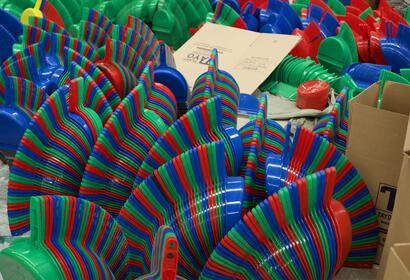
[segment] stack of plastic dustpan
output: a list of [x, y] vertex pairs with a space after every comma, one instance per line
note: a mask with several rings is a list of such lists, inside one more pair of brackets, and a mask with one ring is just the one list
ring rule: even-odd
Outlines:
[[359, 88], [363, 90], [367, 89], [371, 85], [379, 81], [379, 77], [383, 69], [384, 70], [390, 70], [393, 68], [389, 65], [386, 65], [366, 63], [354, 63], [345, 68], [344, 73], [347, 73], [354, 81]]
[[179, 117], [185, 114], [187, 110], [187, 99], [190, 94], [190, 90], [188, 86], [187, 82], [185, 78], [176, 68], [174, 59], [168, 47], [162, 42], [160, 42], [160, 60], [159, 64], [154, 69], [155, 81], [165, 86], [171, 90], [175, 97], [177, 104], [177, 116]]
[[93, 148], [85, 170], [80, 189], [80, 196], [96, 203], [116, 217], [124, 203], [131, 193], [134, 180], [140, 165], [148, 153], [151, 147], [164, 132], [167, 128], [162, 119], [155, 113], [144, 108], [149, 91], [152, 85], [151, 77], [143, 75], [138, 85], [122, 102], [114, 112], [112, 116], [105, 126]]
[[247, 29], [247, 26], [246, 22], [242, 19], [241, 15], [236, 12], [232, 7], [227, 4], [226, 4], [221, 0], [217, 0], [216, 4], [215, 11], [214, 13], [209, 13], [206, 20], [209, 22], [218, 24], [223, 25], [230, 26], [243, 29]]
[[136, 1], [120, 0], [110, 0], [105, 2], [104, 7], [102, 10], [105, 16], [109, 18], [113, 21], [119, 24], [125, 24], [130, 16], [141, 19], [143, 22], [151, 23], [154, 14], [156, 10], [157, 6], [159, 0], [140, 0]]
[[129, 29], [130, 28], [142, 36], [148, 44], [148, 45], [153, 46], [155, 48], [159, 47], [159, 42], [154, 34], [147, 24], [145, 24], [143, 20], [137, 17], [129, 16], [128, 15], [126, 25]]
[[260, 86], [260, 90], [269, 92], [273, 94], [280, 95], [291, 100], [296, 100], [297, 92], [297, 88], [301, 83], [312, 80], [321, 80], [328, 81], [331, 85], [339, 78], [334, 74], [332, 74], [325, 70], [322, 65], [316, 63], [309, 58], [300, 58], [288, 55], [262, 85]]
[[239, 177], [228, 177], [224, 165], [224, 146], [222, 141], [201, 146], [182, 154], [162, 166], [135, 189], [122, 209], [117, 220], [122, 228], [130, 246], [132, 269], [135, 274], [148, 273], [153, 241], [157, 228], [163, 225], [171, 226], [174, 230], [179, 244], [179, 259], [178, 274], [189, 279], [193, 279], [199, 275], [207, 259], [223, 237], [236, 222], [240, 219], [243, 195], [243, 179]]
[[105, 46], [99, 49], [101, 60], [95, 62], [95, 64], [113, 84], [119, 94], [120, 98], [123, 99], [138, 83], [138, 79], [142, 71], [144, 64], [140, 57], [133, 49], [123, 42], [116, 40], [109, 40]]
[[225, 125], [236, 127], [238, 115], [238, 108], [240, 91], [237, 83], [233, 77], [229, 73], [218, 68], [218, 51], [214, 49], [212, 50], [209, 62], [208, 71], [200, 75], [195, 82], [190, 102], [190, 108], [196, 106], [214, 96], [218, 94], [221, 98], [222, 104], [222, 120]]
[[215, 141], [223, 140], [225, 148], [225, 164], [228, 176], [233, 176], [237, 175], [240, 167], [242, 156], [242, 141], [235, 127], [223, 126], [222, 122], [221, 105], [220, 97], [214, 97], [200, 104], [189, 111], [172, 125], [168, 129], [151, 148], [141, 165], [134, 182], [134, 188], [137, 186], [163, 164], [175, 157], [195, 147]]
[[[85, 70], [97, 84], [99, 88], [103, 91], [106, 98], [112, 108], [116, 108], [121, 100], [116, 90], [111, 83], [103, 73], [93, 62], [97, 60], [99, 56], [88, 44], [60, 34], [52, 33], [48, 33], [32, 27], [27, 29], [27, 33], [23, 34], [25, 41], [24, 45], [29, 45], [23, 48], [14, 55], [5, 61], [1, 69], [8, 75], [18, 76], [29, 79], [39, 86], [45, 88], [46, 93], [51, 93], [60, 86], [70, 81], [68, 73], [70, 68], [71, 62], [75, 62]], [[37, 34], [43, 35], [43, 39], [38, 43]]]
[[392, 31], [392, 27], [391, 23], [387, 25], [387, 38], [380, 41], [380, 45], [384, 56], [388, 64], [392, 66], [392, 70], [398, 73], [401, 68], [410, 68], [410, 26], [399, 24], [396, 36], [397, 37], [393, 38]]
[[0, 8], [0, 64], [6, 59], [13, 54], [13, 45], [18, 42], [18, 38], [22, 33], [22, 25], [15, 17], [8, 13], [4, 10]]
[[325, 38], [320, 45], [318, 55], [318, 59], [321, 64], [332, 73], [341, 74], [346, 67], [351, 64], [358, 61], [358, 52], [355, 40], [353, 33], [351, 29], [347, 23], [343, 23], [341, 27], [337, 36]]
[[45, 18], [42, 18], [30, 16], [27, 20], [28, 21], [28, 25], [33, 26], [50, 33], [55, 33], [62, 34], [68, 36], [69, 36], [69, 33], [64, 28], [60, 26], [56, 23]]
[[[241, 14], [241, 8], [237, 0], [221, 0], [224, 4], [230, 6], [236, 13]], [[210, 0], [212, 8], [215, 10], [217, 4], [219, 0]]]
[[117, 222], [106, 212], [96, 205], [85, 200], [63, 196], [37, 196], [30, 199], [30, 212], [31, 236], [13, 240], [9, 247], [0, 252], [0, 266], [4, 278], [40, 279], [42, 278], [51, 279], [129, 279], [129, 252], [127, 242]]
[[[180, 4], [187, 1], [167, 0], [159, 0], [157, 4], [157, 9], [152, 19], [152, 28], [156, 35], [158, 39], [166, 42], [167, 44], [175, 49], [177, 49], [186, 41], [190, 38], [189, 28], [192, 27], [193, 28], [197, 26], [189, 26], [188, 22], [191, 15], [185, 14]], [[205, 21], [205, 18], [202, 18], [202, 21]]]
[[177, 276], [178, 254], [178, 241], [176, 236], [172, 228], [168, 226], [161, 226], [157, 231], [153, 245], [151, 257], [150, 273], [139, 277], [138, 276], [137, 280], [151, 280], [158, 279], [156, 280], [167, 279], [183, 279]]
[[155, 81], [156, 76], [154, 74], [153, 62], [148, 62], [148, 63], [142, 74], [145, 79], [151, 80], [151, 89], [147, 89], [148, 94], [147, 99], [146, 108], [154, 112], [161, 117], [165, 124], [168, 126], [172, 125], [176, 121], [177, 115], [177, 105], [175, 97], [172, 91], [168, 88], [162, 84]]
[[109, 34], [107, 34], [107, 31], [90, 21], [86, 21], [82, 20], [77, 24], [72, 26], [70, 32], [70, 34], [81, 40], [86, 42], [94, 48], [97, 49], [104, 46], [106, 43], [108, 37], [109, 39]]
[[22, 78], [4, 76], [5, 84], [5, 98], [4, 103], [0, 105], [0, 126], [6, 131], [0, 135], [0, 152], [8, 163], [11, 163], [18, 146], [23, 135], [30, 122], [33, 115], [40, 107], [46, 99], [47, 97], [43, 90], [35, 85], [30, 81]]
[[77, 196], [85, 165], [90, 154], [95, 141], [102, 128], [102, 121], [94, 110], [84, 107], [85, 101], [83, 79], [80, 78], [71, 82], [69, 86], [62, 87], [56, 93], [52, 94], [38, 111], [29, 125], [20, 143], [11, 168], [8, 189], [8, 212], [10, 229], [13, 235], [19, 235], [29, 230], [29, 202], [31, 196], [56, 194]]
[[293, 141], [290, 141], [290, 124], [287, 130], [287, 139], [284, 151], [282, 156], [274, 155], [267, 158], [266, 171], [267, 176], [266, 182], [269, 195], [276, 192], [288, 184], [293, 182], [300, 178], [313, 173], [321, 169], [334, 166], [336, 169], [336, 185], [333, 194], [333, 198], [341, 202], [348, 212], [352, 223], [352, 233], [353, 237], [351, 250], [345, 264], [346, 266], [359, 267], [372, 267], [376, 254], [378, 238], [378, 225], [376, 213], [372, 199], [365, 183], [357, 171], [345, 156], [333, 145], [326, 140], [315, 133], [310, 131], [305, 128], [297, 127]]
[[385, 0], [380, 0], [379, 3], [377, 10], [374, 11], [375, 16], [385, 19], [393, 24], [393, 29], [396, 30], [399, 24], [407, 25], [408, 27], [409, 23], [406, 20], [397, 10], [393, 9], [389, 2]]
[[0, 8], [17, 18], [19, 18], [25, 9], [29, 8], [34, 7], [35, 3], [35, 1], [34, 0], [22, 1], [15, 1], [1, 0], [0, 3]]
[[266, 100], [264, 97], [260, 103], [260, 109], [256, 119], [249, 122], [241, 128], [239, 132], [243, 142], [244, 153], [243, 160], [244, 164], [240, 173], [245, 176], [246, 191], [244, 203], [244, 211], [248, 211], [258, 204], [264, 199], [266, 198], [265, 165], [267, 156], [272, 153], [281, 154], [284, 149], [286, 133], [282, 127], [276, 122], [266, 118], [265, 112], [266, 110]]
[[351, 95], [347, 88], [346, 91], [339, 94], [332, 110], [330, 113], [320, 118], [313, 130], [314, 132], [327, 139], [329, 142], [334, 144], [340, 151], [344, 153], [346, 151], [346, 147], [348, 127], [348, 101]]
[[127, 25], [115, 25], [104, 15], [93, 9], [86, 9], [83, 11], [82, 20], [78, 24], [73, 26], [71, 32], [98, 48], [102, 47], [105, 43], [103, 39], [108, 37], [114, 40], [120, 41], [126, 44], [134, 50], [141, 58], [144, 63], [151, 61], [157, 61], [159, 54], [159, 43], [148, 26], [139, 20], [130, 16], [127, 20]]
[[315, 21], [318, 25], [321, 31], [323, 36], [326, 37], [336, 36], [337, 32], [337, 28], [339, 27], [339, 23], [334, 15], [330, 10], [326, 11], [321, 7], [314, 4], [310, 4], [308, 9], [306, 18], [302, 18], [302, 23], [305, 28], [308, 26], [311, 21]]
[[352, 30], [355, 40], [358, 52], [358, 56], [361, 61], [366, 62], [370, 62], [370, 45], [369, 47], [371, 26], [366, 21], [362, 19], [359, 16], [349, 13], [345, 16], [339, 16], [338, 18], [340, 22], [346, 22]]
[[129, 15], [139, 18], [145, 22], [149, 23], [160, 40], [164, 40], [169, 45], [177, 49], [184, 41], [190, 37], [189, 29], [198, 27], [206, 19], [207, 13], [212, 12], [212, 8], [208, 0], [194, 0], [196, 1], [181, 0], [177, 1], [173, 0], [157, 0], [153, 1], [149, 0], [138, 1], [110, 0], [106, 6], [104, 12], [109, 18], [113, 19], [120, 24], [125, 24]]
[[199, 279], [331, 279], [341, 267], [348, 253], [352, 240], [351, 223], [345, 208], [337, 201], [332, 199], [331, 195], [335, 186], [335, 168], [329, 168], [301, 179], [269, 197], [247, 214], [231, 229], [211, 255]]
[[[265, 10], [261, 10], [259, 14], [260, 32], [265, 33], [288, 34], [292, 34], [295, 28], [302, 29], [302, 23], [299, 17], [289, 4], [276, 0], [270, 0], [268, 8]], [[264, 18], [269, 17], [266, 19]]]

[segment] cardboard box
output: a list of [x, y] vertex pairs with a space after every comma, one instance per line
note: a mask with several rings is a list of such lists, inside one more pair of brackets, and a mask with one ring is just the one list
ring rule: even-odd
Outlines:
[[[409, 201], [410, 195], [410, 121], [407, 128], [407, 133], [404, 146], [404, 156], [397, 191], [396, 200], [388, 234], [385, 245], [385, 252], [383, 254], [378, 275], [378, 279], [382, 279], [382, 275], [389, 275], [387, 274], [388, 261], [388, 250], [394, 243], [410, 243], [410, 205]], [[410, 262], [410, 249], [407, 249], [406, 261]], [[391, 279], [406, 279], [404, 278], [388, 278]], [[386, 273], [383, 272], [386, 268]]]
[[385, 273], [384, 271], [383, 279], [386, 280], [396, 279], [405, 280], [410, 280], [410, 243], [403, 243], [401, 244], [395, 244], [390, 248]]
[[211, 51], [215, 48], [218, 49], [219, 63], [220, 69], [227, 71], [236, 79], [242, 93], [252, 94], [266, 79], [300, 40], [299, 36], [284, 35], [278, 34], [259, 33], [232, 27], [210, 23], [205, 23], [197, 33], [180, 48], [174, 54], [177, 69], [183, 74], [191, 88], [200, 74], [204, 73], [207, 69]]
[[[346, 155], [357, 169], [362, 176], [368, 187], [376, 206], [377, 213], [379, 217], [379, 226], [380, 232], [379, 245], [376, 263], [380, 263], [381, 257], [386, 239], [397, 195], [396, 195], [403, 157], [403, 147], [409, 120], [410, 104], [410, 86], [390, 82], [385, 85], [382, 102], [379, 109], [377, 105], [380, 87], [379, 83], [374, 84], [361, 94], [352, 99], [349, 105], [350, 109], [349, 116], [349, 131]], [[410, 214], [410, 203], [408, 210]]]

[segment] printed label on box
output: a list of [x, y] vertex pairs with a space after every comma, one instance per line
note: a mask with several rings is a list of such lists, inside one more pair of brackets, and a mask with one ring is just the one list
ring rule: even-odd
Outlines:
[[[395, 200], [396, 196], [397, 187], [389, 185], [384, 183], [379, 183], [379, 189], [376, 201], [376, 211], [378, 216], [379, 226], [379, 247], [383, 248], [386, 240], [388, 229], [392, 215]], [[381, 250], [378, 251], [381, 252]]]

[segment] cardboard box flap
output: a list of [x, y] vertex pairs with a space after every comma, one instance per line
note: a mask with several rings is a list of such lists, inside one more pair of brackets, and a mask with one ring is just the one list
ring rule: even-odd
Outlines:
[[409, 115], [410, 111], [410, 94], [409, 87], [403, 84], [391, 82], [386, 82], [383, 93], [383, 97], [381, 103], [380, 108], [386, 110], [395, 112], [406, 115]]
[[379, 82], [372, 85], [367, 89], [363, 92], [355, 97], [349, 102], [351, 103], [356, 103], [373, 107], [377, 108], [378, 101], [380, 88], [380, 82]]
[[220, 69], [227, 71], [236, 79], [242, 93], [252, 94], [266, 79], [300, 40], [299, 36], [260, 33], [211, 23], [205, 23], [198, 32], [176, 51], [174, 55], [177, 68], [185, 77], [191, 89], [198, 76], [207, 70], [210, 53], [214, 48], [218, 49], [219, 61]]
[[404, 152], [408, 155], [406, 156], [410, 157], [410, 122], [409, 120], [408, 124], [406, 136], [406, 138], [404, 146]]

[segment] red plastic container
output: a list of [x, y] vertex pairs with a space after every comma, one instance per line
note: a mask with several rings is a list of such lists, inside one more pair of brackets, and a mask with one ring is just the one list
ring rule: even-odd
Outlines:
[[301, 84], [298, 88], [297, 92], [298, 92], [296, 100], [296, 104], [298, 108], [305, 109], [312, 109], [323, 110], [326, 108], [329, 94], [330, 90], [330, 85], [328, 82], [319, 80], [311, 80], [313, 81], [308, 81]]

